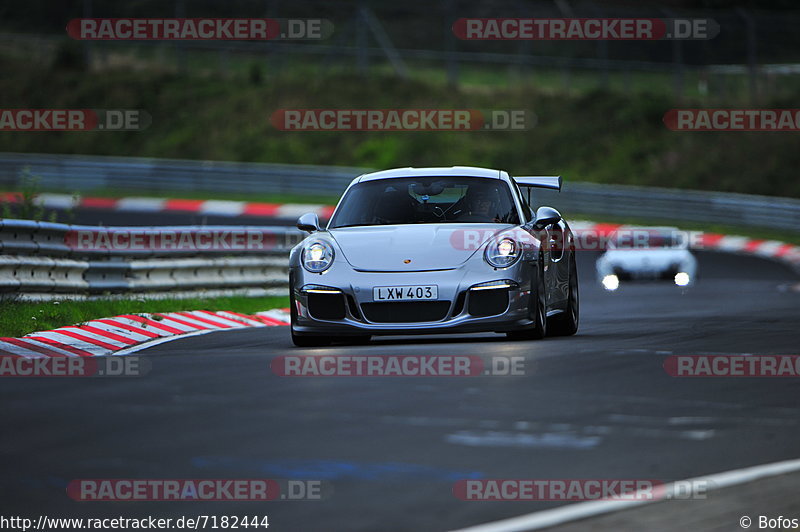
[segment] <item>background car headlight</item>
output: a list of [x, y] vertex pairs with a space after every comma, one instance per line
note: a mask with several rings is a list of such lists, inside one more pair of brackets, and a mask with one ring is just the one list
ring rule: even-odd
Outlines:
[[690, 285], [691, 279], [688, 273], [684, 272], [678, 272], [674, 277], [674, 281], [675, 285], [680, 286], [685, 286]]
[[620, 283], [616, 274], [610, 274], [603, 277], [602, 281], [601, 281], [604, 288], [609, 291], [613, 291], [618, 289]]
[[485, 260], [492, 266], [498, 268], [504, 268], [512, 265], [520, 258], [520, 245], [513, 239], [507, 237], [496, 240], [493, 240], [487, 245], [484, 256]]
[[317, 240], [304, 245], [301, 262], [306, 270], [313, 273], [320, 273], [328, 269], [333, 262], [334, 252], [332, 246], [325, 241]]

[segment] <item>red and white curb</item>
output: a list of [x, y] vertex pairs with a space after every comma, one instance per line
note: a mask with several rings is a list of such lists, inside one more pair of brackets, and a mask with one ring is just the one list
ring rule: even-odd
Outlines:
[[[694, 250], [708, 250], [761, 257], [780, 261], [800, 269], [800, 246], [772, 240], [754, 239], [746, 237], [702, 232], [695, 243]], [[624, 225], [620, 224], [599, 223], [584, 221], [576, 221], [569, 224], [574, 231], [590, 232], [595, 235], [600, 236], [608, 235]]]
[[[37, 203], [43, 207], [58, 209], [83, 208], [96, 208], [109, 210], [135, 212], [179, 212], [234, 217], [243, 216], [294, 219], [307, 212], [314, 212], [322, 219], [329, 219], [335, 207], [330, 205], [290, 203], [283, 204], [218, 200], [199, 200], [137, 197], [116, 198], [83, 197], [64, 194], [44, 193], [37, 196]], [[750, 255], [780, 260], [800, 268], [800, 246], [777, 241], [711, 233], [703, 233], [697, 248]], [[606, 235], [619, 228], [623, 224], [598, 223], [587, 221], [575, 221], [570, 224], [575, 231], [590, 231], [598, 235]], [[13, 193], [0, 193], [0, 202], [16, 202], [20, 200], [20, 194]]]
[[[36, 203], [42, 207], [54, 209], [100, 209], [124, 212], [179, 212], [232, 217], [245, 216], [294, 219], [307, 212], [312, 212], [325, 219], [330, 218], [335, 206], [316, 204], [284, 203], [285, 204], [219, 200], [202, 200], [134, 197], [118, 198], [84, 197], [65, 194], [44, 193], [37, 196]], [[17, 193], [0, 193], [0, 202], [18, 203], [21, 196]]]
[[233, 329], [290, 325], [289, 309], [273, 309], [251, 315], [230, 311], [192, 311], [150, 314], [130, 314], [92, 320], [79, 325], [64, 326], [53, 330], [34, 332], [19, 338], [0, 337], [0, 355], [11, 355], [29, 358], [115, 355], [126, 354], [135, 350], [179, 337]]

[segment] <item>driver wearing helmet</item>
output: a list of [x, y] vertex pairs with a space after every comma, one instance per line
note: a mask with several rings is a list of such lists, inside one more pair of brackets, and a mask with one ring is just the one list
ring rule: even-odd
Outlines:
[[465, 196], [465, 211], [459, 219], [463, 221], [468, 221], [492, 223], [500, 223], [501, 221], [498, 216], [498, 206], [497, 195], [495, 190], [488, 190], [483, 187], [470, 187]]

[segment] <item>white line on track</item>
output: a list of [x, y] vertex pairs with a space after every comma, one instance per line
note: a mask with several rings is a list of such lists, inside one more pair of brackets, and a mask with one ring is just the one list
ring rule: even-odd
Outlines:
[[200, 335], [216, 332], [227, 331], [234, 330], [232, 329], [209, 329], [207, 330], [199, 330], [178, 335], [156, 339], [137, 345], [131, 346], [130, 348], [122, 349], [112, 353], [112, 356], [127, 355], [158, 345], [176, 340], [178, 340]]
[[[610, 501], [591, 501], [568, 505], [556, 508], [457, 530], [456, 532], [523, 532], [542, 529], [627, 509], [659, 501], [662, 499], [642, 500]], [[704, 482], [709, 491], [739, 485], [774, 476], [800, 471], [800, 459], [794, 459], [740, 469], [689, 479], [680, 483]], [[674, 491], [675, 484], [664, 485], [666, 494]]]

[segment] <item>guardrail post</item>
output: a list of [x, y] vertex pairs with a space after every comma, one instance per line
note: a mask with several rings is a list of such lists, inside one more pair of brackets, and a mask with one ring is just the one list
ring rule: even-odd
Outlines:
[[367, 51], [368, 44], [367, 25], [365, 12], [366, 8], [363, 4], [359, 4], [354, 17], [354, 24], [356, 35], [356, 61], [358, 72], [363, 76], [367, 76], [369, 64], [368, 49]]
[[[84, 40], [82, 43], [83, 53], [83, 57], [87, 70], [91, 69], [93, 60], [93, 53], [94, 43], [89, 40]], [[83, 0], [82, 13], [82, 18], [92, 18], [92, 0]]]
[[454, 88], [458, 87], [459, 67], [456, 50], [457, 50], [457, 39], [452, 29], [452, 26], [456, 19], [457, 15], [455, 7], [457, 0], [444, 0], [443, 5], [444, 20], [445, 42], [446, 63], [447, 83], [449, 87]]
[[743, 8], [737, 8], [736, 11], [740, 17], [744, 19], [746, 30], [746, 37], [745, 41], [746, 49], [746, 57], [748, 69], [748, 77], [749, 95], [751, 104], [756, 105], [758, 98], [758, 76], [757, 53], [757, 25], [754, 17]]

